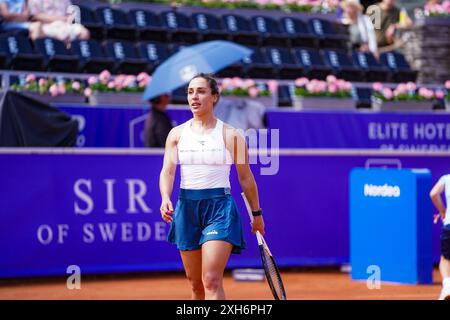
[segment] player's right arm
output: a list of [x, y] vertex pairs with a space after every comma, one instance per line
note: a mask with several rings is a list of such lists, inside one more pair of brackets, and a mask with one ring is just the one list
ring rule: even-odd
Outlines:
[[439, 212], [440, 215], [442, 220], [446, 217], [445, 216], [446, 209], [442, 201], [441, 194], [445, 189], [445, 185], [441, 182], [437, 182], [434, 186], [430, 192], [430, 197], [433, 203]]
[[163, 220], [167, 222], [172, 222], [173, 205], [170, 198], [172, 193], [174, 180], [175, 176], [178, 159], [177, 146], [180, 134], [179, 127], [175, 127], [170, 131], [166, 141], [163, 165], [160, 175], [160, 179], [159, 184], [162, 202], [161, 201], [160, 212]]

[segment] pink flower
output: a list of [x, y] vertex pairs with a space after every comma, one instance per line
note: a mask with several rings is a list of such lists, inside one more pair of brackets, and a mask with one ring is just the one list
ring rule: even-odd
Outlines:
[[134, 82], [135, 84], [135, 78], [136, 80], [135, 76], [131, 75], [127, 76], [126, 76], [124, 80], [123, 85], [125, 87], [129, 87], [133, 86]]
[[84, 91], [84, 95], [87, 97], [88, 97], [92, 94], [92, 90], [90, 88], [86, 88]]
[[261, 6], [263, 6], [269, 3], [269, 0], [256, 0], [256, 3]]
[[382, 90], [383, 95], [387, 100], [391, 100], [393, 96], [393, 93], [391, 89], [389, 88], [383, 88], [383, 92]]
[[250, 79], [247, 79], [243, 81], [243, 87], [246, 88], [254, 87], [256, 85], [254, 80]]
[[233, 87], [235, 88], [239, 88], [243, 87], [243, 80], [241, 78], [237, 77], [233, 77], [232, 79], [233, 83]]
[[381, 91], [383, 89], [383, 85], [379, 82], [374, 82], [372, 85], [372, 89], [376, 91]]
[[302, 78], [297, 78], [295, 81], [295, 86], [300, 87], [302, 87], [306, 85], [307, 83], [308, 85], [309, 80], [305, 77], [300, 77]]
[[422, 87], [420, 88], [419, 88], [418, 92], [419, 96], [424, 97], [426, 98], [427, 94], [427, 90], [428, 91], [426, 88]]
[[42, 87], [46, 86], [47, 82], [47, 80], [43, 78], [40, 78], [38, 82], [38, 84], [41, 88]]
[[222, 81], [222, 89], [225, 90], [226, 90], [232, 87], [233, 85], [233, 80], [230, 78], [224, 78]]
[[438, 89], [438, 90], [435, 91], [435, 95], [437, 99], [442, 99], [446, 96], [445, 95], [444, 91]]
[[136, 78], [137, 81], [140, 82], [148, 79], [149, 78], [151, 77], [145, 72], [142, 72], [138, 74]]
[[345, 81], [343, 87], [344, 90], [346, 91], [350, 91], [352, 90], [352, 86], [351, 82], [349, 82]]
[[59, 94], [64, 95], [66, 92], [66, 88], [64, 83], [59, 83], [57, 87], [58, 91]]
[[272, 3], [279, 6], [283, 6], [285, 2], [285, 0], [272, 0]]
[[336, 93], [338, 90], [338, 86], [336, 84], [332, 83], [331, 82], [328, 86], [328, 91], [331, 93]]
[[26, 81], [27, 83], [32, 82], [36, 80], [36, 76], [33, 74], [28, 74], [26, 77]]
[[115, 88], [115, 82], [113, 81], [109, 81], [107, 85], [108, 88], [111, 89]]
[[413, 82], [407, 82], [406, 85], [406, 89], [411, 92], [414, 92], [417, 88], [416, 84]]
[[49, 91], [52, 97], [53, 96], [57, 96], [59, 92], [58, 87], [56, 84], [54, 84], [50, 86]]
[[333, 75], [329, 75], [326, 77], [326, 81], [329, 83], [333, 83], [337, 81], [337, 78]]
[[249, 88], [249, 93], [250, 97], [257, 97], [259, 92], [259, 89], [256, 87], [254, 86]]
[[88, 83], [89, 85], [93, 85], [98, 82], [98, 78], [94, 76], [92, 76], [88, 78]]
[[434, 98], [434, 94], [433, 90], [427, 90], [426, 95], [425, 94], [426, 99], [430, 99], [429, 100]]
[[407, 85], [402, 83], [400, 83], [399, 85], [398, 83], [397, 89], [400, 94], [406, 94], [408, 90], [407, 87]]
[[268, 86], [269, 91], [273, 94], [277, 92], [278, 88], [278, 82], [275, 80], [269, 80], [267, 84]]
[[445, 83], [445, 88], [450, 90], [450, 80], [447, 80]]
[[99, 75], [99, 78], [102, 83], [106, 84], [109, 79], [110, 79], [111, 75], [111, 73], [107, 70], [102, 71]]
[[75, 80], [72, 84], [72, 89], [76, 91], [80, 90], [81, 86], [80, 82], [76, 81]]

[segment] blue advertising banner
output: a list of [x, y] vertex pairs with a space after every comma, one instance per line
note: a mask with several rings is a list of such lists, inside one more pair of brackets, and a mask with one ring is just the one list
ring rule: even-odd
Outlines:
[[[23, 149], [0, 149], [0, 277], [51, 275], [64, 275], [69, 265], [79, 266], [82, 273], [93, 273], [174, 270], [179, 270], [183, 267], [176, 247], [166, 242], [169, 225], [162, 221], [159, 213], [160, 199], [158, 181], [163, 158], [161, 152], [141, 149]], [[277, 159], [277, 153], [272, 154], [273, 158], [263, 162], [260, 156], [252, 168], [259, 189], [261, 205], [265, 212], [266, 238], [281, 267], [313, 265], [338, 265], [349, 262], [349, 172], [356, 167], [363, 167], [379, 158], [391, 160], [405, 168], [429, 168], [434, 182], [449, 171], [450, 153], [417, 154], [350, 151], [304, 150], [281, 150]], [[241, 255], [232, 255], [228, 268], [261, 266], [255, 237], [251, 234], [244, 204], [240, 196], [241, 190], [233, 167], [231, 181], [233, 195], [242, 213], [247, 247]], [[439, 258], [439, 239], [440, 225], [433, 225], [433, 257], [436, 262]], [[172, 201], [176, 201], [179, 183], [178, 169]], [[429, 212], [430, 220], [434, 212]], [[270, 171], [262, 170], [272, 167]]]
[[[443, 151], [450, 150], [450, 113], [385, 113], [363, 112], [309, 112], [287, 111], [270, 109], [267, 113], [268, 129], [279, 129], [280, 148], [352, 148], [433, 151]], [[133, 108], [93, 107], [77, 106], [71, 107], [59, 107], [78, 119], [80, 124], [80, 132], [77, 143], [77, 147], [143, 147], [142, 135], [148, 109]], [[168, 108], [168, 113], [175, 125], [183, 123], [191, 117], [191, 113], [187, 107]]]

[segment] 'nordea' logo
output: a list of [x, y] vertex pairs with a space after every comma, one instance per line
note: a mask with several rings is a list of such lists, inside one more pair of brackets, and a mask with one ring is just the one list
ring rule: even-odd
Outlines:
[[401, 192], [400, 191], [400, 187], [395, 185], [396, 186], [391, 186], [387, 184], [382, 185], [364, 184], [364, 196], [369, 197], [400, 197]]

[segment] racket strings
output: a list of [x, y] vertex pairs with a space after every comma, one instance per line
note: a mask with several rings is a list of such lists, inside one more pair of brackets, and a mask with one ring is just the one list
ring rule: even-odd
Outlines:
[[267, 250], [263, 250], [264, 254], [264, 258], [268, 272], [268, 277], [270, 278], [269, 283], [269, 284], [276, 293], [278, 299], [285, 299], [285, 293], [284, 288], [279, 271], [272, 257], [268, 252]]

